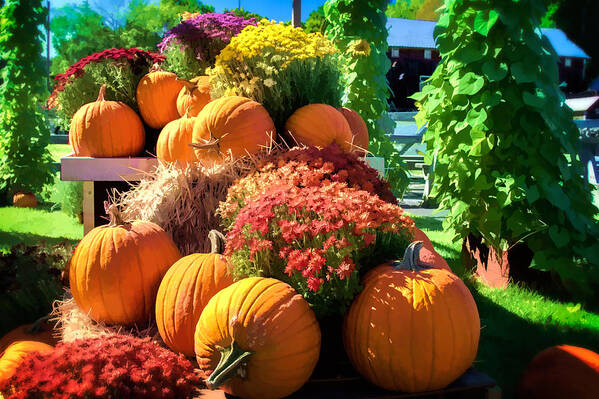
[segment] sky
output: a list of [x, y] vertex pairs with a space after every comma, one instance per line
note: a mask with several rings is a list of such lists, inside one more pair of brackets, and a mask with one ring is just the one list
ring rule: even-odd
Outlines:
[[[239, 3], [243, 9], [257, 13], [271, 19], [279, 20], [283, 21], [291, 19], [292, 11], [292, 0], [201, 0], [205, 4], [209, 4], [214, 6], [216, 12], [222, 12], [224, 8], [237, 8]], [[101, 14], [108, 13], [117, 14], [119, 9], [125, 9], [129, 0], [90, 0], [89, 2], [92, 7]], [[301, 19], [305, 22], [311, 12], [315, 10], [321, 5], [325, 3], [325, 0], [301, 0]], [[67, 4], [81, 4], [84, 0], [50, 0], [51, 9], [59, 8]], [[160, 0], [148, 0], [152, 3], [158, 3]], [[42, 0], [45, 5], [47, 0]]]

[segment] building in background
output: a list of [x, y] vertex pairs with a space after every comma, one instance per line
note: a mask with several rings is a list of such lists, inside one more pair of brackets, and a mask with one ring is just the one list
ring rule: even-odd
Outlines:
[[[433, 33], [436, 22], [430, 21], [396, 18], [388, 18], [388, 26], [389, 30], [388, 39], [388, 54], [392, 65], [387, 76], [393, 95], [390, 101], [392, 110], [405, 111], [414, 110], [414, 101], [406, 98], [421, 89], [423, 83], [433, 72], [440, 60], [439, 52], [436, 48]], [[560, 58], [558, 64], [560, 85], [564, 94], [569, 95], [584, 91], [585, 67], [589, 56], [566, 36], [561, 30], [552, 28], [541, 28], [542, 32], [547, 38]]]

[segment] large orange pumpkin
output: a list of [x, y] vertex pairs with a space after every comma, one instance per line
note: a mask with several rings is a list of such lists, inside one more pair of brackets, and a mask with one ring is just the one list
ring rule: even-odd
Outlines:
[[181, 256], [176, 246], [164, 230], [154, 223], [142, 221], [126, 223], [122, 221], [116, 207], [112, 206], [109, 210], [111, 222], [107, 225], [97, 227], [90, 231], [78, 244], [70, 263], [69, 277], [72, 294], [78, 306], [94, 320], [112, 324], [129, 325], [146, 322], [154, 312], [156, 293], [162, 278], [170, 266], [178, 260]]
[[169, 122], [179, 118], [180, 116], [177, 110], [177, 98], [183, 86], [183, 82], [179, 81], [174, 73], [165, 71], [158, 69], [154, 69], [143, 77], [138, 84], [136, 94], [137, 101], [140, 113], [144, 121], [151, 127], [157, 129], [164, 127]]
[[37, 200], [35, 195], [30, 192], [25, 193], [20, 191], [13, 194], [13, 206], [17, 207], [28, 208], [36, 208], [37, 204]]
[[262, 105], [248, 98], [237, 96], [222, 97], [207, 104], [197, 117], [193, 130], [193, 139], [196, 155], [200, 162], [206, 166], [211, 166], [222, 163], [226, 159], [230, 157], [236, 159], [249, 154], [254, 154], [269, 146], [276, 136], [274, 124], [267, 111]]
[[83, 105], [72, 117], [69, 133], [69, 141], [75, 156], [88, 157], [126, 157], [139, 155], [145, 146], [145, 134], [142, 122], [134, 110], [122, 102], [112, 101], [106, 101], [104, 98], [106, 87], [102, 84], [97, 101]]
[[298, 109], [289, 117], [285, 125], [285, 129], [298, 144], [302, 144], [320, 147], [324, 147], [334, 142], [338, 144], [344, 151], [351, 151], [352, 132], [346, 118], [335, 108], [329, 105], [323, 104], [309, 104]]
[[517, 389], [517, 399], [570, 399], [594, 399], [599, 398], [599, 354], [584, 348], [567, 345], [560, 345], [548, 348], [542, 351], [533, 358], [523, 374]]
[[184, 85], [178, 95], [176, 104], [179, 115], [182, 116], [188, 112], [190, 116], [197, 116], [207, 103], [208, 104], [212, 99], [210, 93], [211, 88], [208, 76], [199, 76], [189, 81], [181, 81]]
[[435, 250], [433, 245], [431, 241], [421, 229], [414, 227], [414, 241], [420, 241], [423, 243], [421, 248], [419, 251], [419, 258], [420, 262], [428, 265], [432, 267], [440, 268], [452, 271], [448, 264], [446, 260]]
[[211, 254], [191, 254], [180, 259], [168, 270], [161, 282], [156, 299], [156, 321], [159, 332], [166, 345], [173, 350], [189, 356], [194, 356], [194, 332], [202, 311], [208, 302], [216, 293], [232, 284], [233, 280], [228, 264], [224, 256], [219, 254], [219, 247], [215, 241], [220, 237], [211, 231], [209, 235], [213, 241]]
[[366, 151], [368, 151], [369, 141], [368, 127], [360, 115], [355, 111], [349, 108], [344, 107], [336, 108], [345, 118], [349, 125], [353, 136], [352, 143], [354, 151], [361, 156], [366, 155]]
[[38, 352], [41, 353], [46, 353], [52, 351], [53, 347], [45, 343], [36, 341], [18, 341], [8, 346], [5, 350], [0, 358], [0, 383], [1, 383], [13, 376], [16, 369], [26, 356], [32, 353]]
[[464, 283], [452, 273], [441, 269], [423, 269], [419, 267], [414, 243], [407, 248], [403, 263], [380, 265], [366, 274], [362, 282], [364, 289], [353, 302], [344, 322], [344, 346], [351, 362], [359, 373], [374, 384], [388, 390], [398, 391], [417, 392], [440, 389], [450, 384], [470, 367], [476, 356], [480, 330], [480, 322], [475, 302]]
[[191, 145], [193, 128], [196, 118], [185, 114], [184, 116], [168, 123], [162, 130], [158, 138], [156, 146], [156, 152], [158, 160], [168, 163], [176, 163], [181, 166], [185, 166], [192, 162], [196, 162], [197, 159]]
[[241, 280], [217, 293], [208, 303], [201, 315], [195, 331], [195, 353], [201, 372], [207, 379], [207, 385], [213, 389], [219, 388], [230, 394], [245, 398], [282, 398], [298, 390], [309, 378], [315, 366], [319, 356], [321, 338], [320, 329], [314, 314], [303, 297], [287, 284], [271, 278], [252, 277]]
[[0, 338], [0, 356], [8, 346], [19, 341], [36, 341], [48, 344], [54, 346], [58, 341], [58, 339], [54, 337], [52, 327], [46, 323], [42, 319], [32, 324], [28, 324], [22, 325], [12, 330]]

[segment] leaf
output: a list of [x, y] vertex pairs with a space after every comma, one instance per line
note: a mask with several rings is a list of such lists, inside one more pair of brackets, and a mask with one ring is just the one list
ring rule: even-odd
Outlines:
[[545, 95], [541, 92], [540, 91], [535, 94], [533, 94], [527, 91], [525, 91], [522, 95], [523, 102], [527, 105], [537, 108], [543, 109], [545, 106]]
[[556, 225], [552, 225], [548, 231], [549, 236], [558, 248], [562, 248], [568, 244], [570, 240], [570, 235], [567, 229], [561, 229]]
[[489, 60], [484, 63], [482, 67], [482, 71], [490, 82], [495, 82], [504, 79], [508, 72], [508, 68], [505, 63], [501, 63], [497, 64], [495, 61]]
[[548, 199], [556, 206], [564, 210], [570, 206], [570, 200], [563, 190], [560, 185], [556, 183], [552, 183], [550, 186], [545, 189]]
[[517, 83], [527, 83], [534, 82], [537, 78], [536, 67], [531, 65], [530, 63], [518, 62], [512, 64], [510, 69], [513, 76]]
[[480, 91], [484, 85], [484, 79], [472, 72], [468, 72], [460, 79], [457, 86], [454, 91], [454, 95], [458, 94], [473, 95]]
[[488, 115], [484, 108], [481, 108], [481, 109], [477, 111], [476, 109], [472, 108], [468, 113], [466, 116], [466, 120], [470, 125], [470, 126], [474, 127], [478, 126], [482, 124], [486, 121]]
[[499, 14], [495, 10], [491, 9], [490, 11], [484, 10], [478, 12], [475, 18], [474, 23], [474, 31], [486, 37], [491, 29], [498, 20]]
[[540, 198], [540, 194], [537, 186], [535, 185], [534, 185], [526, 189], [526, 196], [529, 203], [530, 204], [532, 204]]

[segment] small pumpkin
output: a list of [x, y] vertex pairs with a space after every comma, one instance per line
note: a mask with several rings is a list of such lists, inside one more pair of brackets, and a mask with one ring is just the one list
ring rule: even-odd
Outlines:
[[348, 123], [353, 136], [352, 143], [352, 147], [354, 152], [361, 156], [365, 156], [369, 146], [369, 137], [368, 128], [365, 122], [357, 112], [347, 107], [339, 107], [337, 109], [345, 118]]
[[32, 353], [46, 353], [51, 352], [54, 348], [46, 343], [35, 341], [17, 341], [8, 346], [0, 357], [0, 384], [14, 375], [17, 368], [26, 356]]
[[75, 250], [70, 263], [69, 278], [72, 294], [78, 306], [94, 320], [112, 324], [130, 325], [146, 322], [154, 312], [156, 294], [161, 280], [169, 267], [181, 257], [178, 249], [165, 231], [154, 223], [142, 221], [124, 222], [113, 204], [108, 210], [111, 222], [107, 225], [96, 227], [83, 237]]
[[200, 370], [209, 388], [214, 389], [219, 388], [230, 394], [248, 399], [257, 398], [269, 399], [285, 397], [299, 389], [309, 378], [318, 360], [321, 340], [320, 329], [313, 311], [303, 297], [287, 284], [272, 278], [250, 277], [241, 280], [222, 290], [212, 297], [202, 312], [195, 331], [195, 351]]
[[8, 346], [19, 341], [36, 341], [45, 343], [54, 346], [59, 340], [53, 336], [53, 328], [44, 321], [48, 318], [42, 318], [35, 322], [36, 323], [22, 325], [12, 330], [0, 338], [0, 356]]
[[168, 123], [161, 131], [156, 144], [156, 155], [159, 160], [166, 163], [175, 163], [181, 166], [185, 166], [193, 162], [198, 162], [191, 145], [193, 128], [196, 118], [185, 114], [184, 116]]
[[289, 117], [285, 124], [285, 129], [298, 144], [302, 144], [310, 146], [324, 147], [332, 143], [336, 143], [345, 151], [351, 151], [352, 136], [352, 132], [346, 118], [335, 108], [329, 105], [323, 104], [309, 104], [298, 109]]
[[18, 191], [13, 196], [13, 206], [17, 207], [26, 208], [36, 208], [37, 204], [37, 200], [35, 195], [30, 192], [24, 192]]
[[106, 85], [102, 85], [96, 101], [82, 106], [72, 117], [69, 133], [69, 141], [75, 156], [86, 157], [121, 157], [136, 156], [142, 152], [145, 142], [145, 134], [142, 122], [134, 110], [122, 102], [104, 100]]
[[190, 356], [194, 356], [194, 332], [202, 311], [212, 296], [233, 283], [233, 279], [226, 259], [221, 254], [224, 247], [222, 234], [212, 230], [209, 234], [212, 245], [212, 251], [208, 254], [191, 254], [180, 259], [167, 271], [159, 287], [156, 302], [156, 321], [159, 332], [165, 344], [174, 351]]
[[208, 104], [212, 99], [210, 93], [211, 88], [208, 76], [199, 76], [188, 81], [182, 80], [183, 86], [178, 95], [176, 104], [179, 115], [182, 116], [188, 113], [193, 117], [197, 116], [207, 103]]
[[419, 252], [419, 258], [420, 262], [429, 265], [429, 266], [444, 269], [450, 271], [452, 271], [446, 260], [435, 250], [433, 245], [431, 241], [421, 229], [414, 227], [414, 241], [422, 241], [422, 246]]
[[344, 321], [343, 332], [344, 345], [351, 363], [362, 376], [374, 384], [388, 390], [412, 392], [419, 392], [444, 388], [456, 379], [470, 367], [476, 356], [480, 331], [480, 321], [474, 299], [462, 281], [447, 270], [420, 267], [417, 255], [417, 248], [422, 243], [414, 242], [408, 246], [402, 263], [383, 264], [368, 272], [361, 281], [364, 289], [354, 300]]
[[269, 147], [276, 134], [274, 124], [266, 109], [260, 104], [248, 98], [237, 96], [226, 96], [210, 102], [202, 109], [195, 122], [193, 130], [193, 144], [196, 156], [200, 162], [206, 166], [210, 166], [223, 163], [227, 158], [237, 159], [244, 156], [254, 154], [265, 148]]
[[585, 348], [568, 345], [561, 345], [548, 348], [537, 354], [528, 365], [522, 376], [517, 389], [517, 399], [560, 399], [564, 398], [589, 399], [599, 398], [599, 354]]
[[179, 93], [183, 87], [183, 83], [179, 81], [174, 73], [165, 71], [155, 67], [148, 74], [144, 75], [138, 84], [136, 92], [137, 103], [142, 117], [146, 124], [155, 129], [163, 128], [169, 122], [179, 118], [180, 116], [177, 110], [177, 100]]

